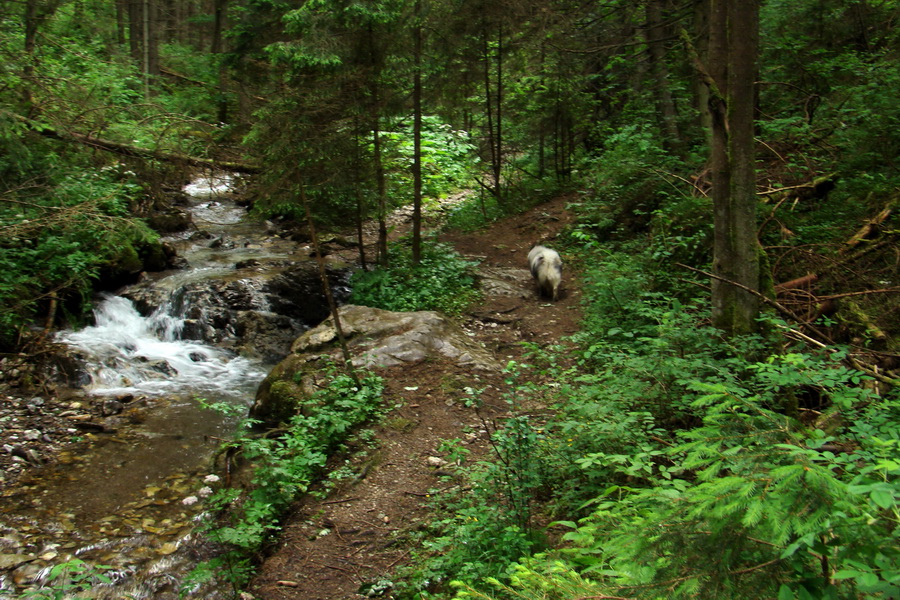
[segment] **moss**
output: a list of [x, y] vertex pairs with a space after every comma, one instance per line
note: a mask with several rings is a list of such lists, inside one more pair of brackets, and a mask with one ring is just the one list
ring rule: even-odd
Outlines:
[[137, 252], [142, 263], [143, 270], [150, 271], [159, 271], [164, 270], [167, 266], [167, 258], [161, 241], [157, 239], [152, 241], [146, 241], [141, 244]]

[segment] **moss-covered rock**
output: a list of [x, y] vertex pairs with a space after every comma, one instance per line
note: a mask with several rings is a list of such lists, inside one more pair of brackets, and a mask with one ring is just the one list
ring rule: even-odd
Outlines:
[[[471, 339], [457, 324], [439, 313], [430, 311], [408, 312], [394, 312], [362, 306], [346, 305], [339, 309], [343, 332], [355, 366], [367, 368], [378, 367], [399, 367], [437, 358], [448, 359], [462, 366], [477, 370], [499, 370], [503, 368], [490, 353]], [[324, 372], [324, 363], [340, 363], [342, 358], [333, 319], [329, 318], [318, 326], [304, 333], [293, 344], [290, 355], [277, 365], [260, 385], [250, 416], [271, 427], [286, 421], [294, 415], [313, 408], [305, 404], [317, 387], [317, 377]]]

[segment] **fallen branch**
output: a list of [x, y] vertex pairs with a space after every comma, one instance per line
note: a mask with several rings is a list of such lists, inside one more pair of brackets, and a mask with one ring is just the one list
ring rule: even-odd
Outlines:
[[38, 123], [20, 115], [9, 113], [18, 121], [24, 124], [33, 131], [45, 137], [62, 141], [78, 143], [93, 148], [125, 156], [146, 159], [153, 159], [199, 167], [252, 174], [261, 172], [261, 167], [255, 164], [233, 161], [225, 161], [192, 156], [180, 153], [144, 148], [73, 132], [67, 132]]
[[[900, 383], [897, 379], [886, 376], [880, 373], [875, 369], [866, 365], [854, 357], [848, 355], [847, 360], [853, 367], [860, 371], [889, 386], [896, 387]], [[779, 325], [779, 328], [783, 330], [788, 337], [792, 336], [798, 339], [827, 352], [832, 353], [839, 351], [835, 348], [832, 348], [821, 342], [801, 332], [786, 326]]]
[[793, 190], [803, 190], [812, 192], [816, 192], [818, 188], [826, 184], [833, 183], [833, 174], [829, 174], [816, 178], [811, 181], [791, 186], [787, 186], [763, 191], [757, 193], [758, 196], [764, 196], [773, 195]]
[[814, 327], [813, 325], [801, 318], [783, 305], [763, 294], [738, 282], [698, 269], [679, 263], [675, 265], [737, 287], [753, 295], [758, 298], [765, 304], [773, 308], [787, 318], [814, 332], [817, 335], [824, 339], [831, 341], [828, 336]]
[[871, 219], [844, 244], [840, 251], [843, 252], [853, 248], [863, 241], [869, 238], [884, 221], [891, 215], [892, 208], [892, 203], [887, 206], [877, 215]]

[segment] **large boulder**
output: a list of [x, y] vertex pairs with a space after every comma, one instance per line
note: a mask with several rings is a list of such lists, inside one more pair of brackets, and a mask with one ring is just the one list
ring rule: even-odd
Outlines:
[[[503, 367], [489, 352], [475, 342], [456, 324], [439, 313], [430, 311], [410, 312], [394, 312], [362, 306], [346, 305], [339, 309], [341, 327], [355, 366], [369, 368], [400, 367], [436, 358], [448, 359], [459, 365], [475, 370], [499, 370]], [[297, 338], [291, 349], [291, 354], [275, 367], [260, 385], [249, 416], [271, 426], [283, 422], [299, 412], [303, 403], [316, 387], [315, 377], [323, 371], [322, 366], [325, 361], [340, 362], [342, 355], [333, 318], [329, 317], [326, 321]]]

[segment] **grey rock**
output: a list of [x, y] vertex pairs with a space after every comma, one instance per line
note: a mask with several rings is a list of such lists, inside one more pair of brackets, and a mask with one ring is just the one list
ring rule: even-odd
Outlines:
[[[502, 366], [489, 352], [475, 342], [456, 324], [439, 313], [428, 311], [401, 313], [360, 306], [347, 305], [339, 309], [342, 329], [352, 356], [353, 364], [360, 367], [399, 367], [441, 357], [473, 370], [501, 370]], [[274, 368], [260, 385], [249, 416], [268, 425], [274, 425], [287, 420], [296, 413], [316, 388], [316, 379], [321, 371], [320, 364], [322, 360], [339, 361], [341, 353], [333, 320], [329, 318], [318, 326], [304, 333], [293, 343], [290, 354]]]

